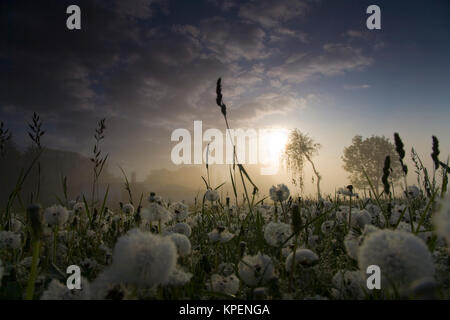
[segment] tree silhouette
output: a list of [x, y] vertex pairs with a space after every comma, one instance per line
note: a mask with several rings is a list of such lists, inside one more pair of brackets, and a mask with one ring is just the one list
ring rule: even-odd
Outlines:
[[370, 187], [364, 172], [365, 171], [378, 194], [382, 181], [383, 169], [386, 156], [390, 155], [391, 163], [391, 171], [390, 176], [392, 183], [398, 180], [401, 176], [401, 166], [393, 144], [385, 136], [372, 136], [363, 140], [362, 136], [358, 135], [352, 139], [352, 145], [345, 148], [342, 158], [344, 162], [344, 169], [350, 173], [349, 179], [354, 186], [361, 189]]
[[296, 178], [298, 179], [298, 183], [301, 189], [303, 186], [303, 171], [305, 162], [309, 162], [316, 177], [317, 190], [318, 198], [321, 199], [320, 184], [321, 177], [314, 164], [311, 158], [317, 154], [321, 146], [320, 144], [315, 142], [312, 138], [296, 129], [294, 129], [290, 132], [284, 155], [287, 167], [294, 175], [294, 183]]

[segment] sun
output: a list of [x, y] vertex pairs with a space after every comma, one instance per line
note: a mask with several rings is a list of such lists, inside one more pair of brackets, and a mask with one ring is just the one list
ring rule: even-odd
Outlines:
[[265, 136], [264, 143], [266, 143], [266, 147], [270, 157], [271, 161], [279, 161], [285, 149], [288, 139], [288, 130], [284, 128], [275, 128], [269, 130]]

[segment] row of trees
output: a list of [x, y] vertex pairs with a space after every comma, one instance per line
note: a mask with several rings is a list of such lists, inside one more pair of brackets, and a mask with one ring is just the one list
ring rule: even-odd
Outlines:
[[[389, 139], [383, 136], [372, 136], [363, 140], [363, 136], [358, 135], [354, 137], [350, 146], [344, 148], [342, 159], [344, 163], [344, 169], [348, 172], [351, 183], [355, 188], [364, 189], [369, 187], [367, 175], [378, 193], [382, 184], [383, 168], [386, 156], [390, 155], [391, 163], [391, 169], [390, 178], [393, 184], [400, 179], [402, 168], [395, 149], [395, 145], [389, 141]], [[293, 176], [293, 182], [303, 188], [303, 170], [306, 164], [310, 165], [315, 175], [314, 179], [317, 187], [317, 195], [321, 198], [320, 183], [321, 177], [312, 159], [318, 152], [321, 146], [320, 144], [315, 142], [312, 138], [296, 129], [290, 133], [284, 156], [287, 167]]]

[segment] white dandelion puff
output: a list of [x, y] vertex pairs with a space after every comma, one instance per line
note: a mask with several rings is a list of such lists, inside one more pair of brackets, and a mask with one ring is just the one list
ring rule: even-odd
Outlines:
[[179, 222], [183, 221], [187, 218], [188, 214], [188, 206], [185, 204], [181, 202], [177, 202], [173, 204], [172, 204], [169, 208], [173, 214], [176, 221]]
[[46, 291], [44, 291], [41, 297], [41, 300], [90, 300], [90, 286], [88, 280], [84, 278], [81, 278], [81, 289], [77, 289], [69, 290], [68, 287], [57, 280], [53, 279], [50, 283]]
[[139, 286], [141, 285], [150, 287], [157, 285], [166, 281], [176, 265], [177, 255], [177, 250], [175, 244], [171, 239], [148, 233], [143, 232], [138, 229], [134, 229], [118, 239], [113, 250], [113, 263], [109, 272], [117, 284], [122, 282], [133, 284]]
[[3, 249], [19, 249], [21, 246], [21, 238], [20, 234], [10, 231], [0, 231], [0, 248]]
[[45, 222], [51, 226], [57, 226], [61, 227], [62, 226], [67, 222], [69, 215], [68, 210], [64, 207], [60, 205], [54, 205], [52, 206], [47, 208], [44, 213], [44, 218]]
[[415, 198], [419, 196], [420, 194], [420, 190], [417, 186], [413, 185], [412, 186], [408, 186], [406, 192], [407, 196], [411, 198]]
[[273, 201], [278, 202], [287, 200], [289, 198], [290, 192], [287, 186], [283, 184], [279, 184], [276, 186], [272, 186], [269, 191], [270, 197]]
[[225, 229], [221, 227], [219, 227], [208, 233], [209, 242], [214, 243], [218, 242], [225, 243], [233, 239], [234, 235]]
[[287, 241], [292, 234], [291, 226], [287, 224], [283, 223], [270, 222], [265, 226], [264, 233], [264, 237], [267, 243], [273, 247], [277, 247], [281, 245], [287, 246], [293, 241]]
[[12, 218], [11, 221], [11, 226], [10, 231], [16, 232], [20, 232], [23, 228], [25, 226], [23, 222], [21, 220], [14, 218]]
[[175, 268], [169, 276], [169, 277], [163, 284], [163, 285], [174, 286], [182, 286], [186, 284], [191, 280], [192, 276], [192, 274], [183, 270], [179, 268]]
[[243, 282], [252, 287], [263, 285], [275, 277], [274, 270], [274, 266], [272, 261], [270, 257], [264, 254], [259, 253], [253, 256], [245, 256], [242, 260], [238, 265], [239, 275]]
[[347, 254], [354, 260], [358, 260], [358, 253], [361, 245], [364, 241], [365, 238], [370, 234], [380, 229], [372, 225], [368, 224], [364, 227], [362, 234], [357, 234], [353, 231], [352, 230], [348, 233], [344, 239], [344, 245], [346, 249]]
[[205, 194], [205, 199], [211, 202], [213, 202], [219, 200], [219, 195], [217, 191], [216, 190], [208, 189]]
[[371, 215], [370, 214], [367, 210], [358, 210], [354, 212], [352, 210], [351, 225], [354, 227], [358, 227], [361, 229], [363, 229], [365, 225], [371, 223], [372, 219]]
[[225, 275], [223, 276], [228, 276], [234, 273], [234, 265], [231, 263], [224, 262], [220, 264], [219, 263], [218, 269], [220, 274]]
[[442, 202], [441, 207], [438, 212], [434, 215], [433, 222], [436, 229], [436, 233], [440, 236], [444, 238], [449, 246], [450, 246], [450, 197], [446, 197], [444, 201]]
[[213, 274], [211, 277], [210, 282], [206, 284], [210, 291], [222, 293], [230, 295], [235, 295], [239, 289], [239, 285], [240, 283], [238, 278], [233, 274], [232, 274], [228, 276], [224, 276], [217, 274]]
[[295, 251], [295, 261], [292, 260], [294, 256], [293, 252], [290, 253], [285, 262], [285, 268], [287, 272], [288, 272], [292, 271], [293, 263], [294, 262], [295, 263], [294, 267], [295, 269], [295, 265], [299, 264], [307, 267], [312, 265], [316, 263], [319, 259], [317, 255], [317, 254], [310, 250], [305, 248], [300, 248]]
[[142, 218], [146, 221], [154, 222], [158, 222], [159, 221], [163, 223], [169, 221], [171, 217], [171, 216], [170, 212], [161, 205], [155, 202], [151, 202], [153, 203], [150, 203], [149, 207], [145, 208], [142, 209], [141, 214]]
[[181, 222], [182, 223], [178, 223], [173, 226], [173, 230], [174, 232], [182, 234], [188, 237], [190, 237], [192, 233], [192, 229], [191, 228], [188, 224]]
[[191, 243], [189, 239], [185, 235], [178, 233], [174, 233], [170, 235], [169, 234], [170, 239], [174, 242], [177, 248], [178, 254], [182, 257], [189, 255], [191, 252]]
[[332, 293], [333, 297], [337, 299], [362, 299], [365, 297], [365, 293], [364, 289], [366, 286], [365, 279], [361, 272], [357, 271], [340, 270], [333, 276], [332, 281], [333, 286]]
[[77, 214], [80, 214], [85, 212], [85, 204], [82, 202], [76, 202], [73, 206], [72, 211]]
[[359, 249], [358, 256], [358, 262], [361, 272], [365, 272], [368, 266], [373, 265], [379, 266], [382, 271], [381, 278], [381, 287], [399, 290], [407, 289], [413, 281], [426, 277], [433, 277], [435, 272], [431, 254], [423, 241], [412, 234], [403, 231], [383, 230], [378, 230], [369, 234]]
[[322, 233], [327, 234], [332, 230], [335, 224], [335, 222], [331, 220], [327, 220], [322, 223], [321, 228]]
[[128, 204], [123, 205], [122, 210], [123, 213], [130, 215], [134, 214], [135, 209], [133, 205], [130, 203], [126, 203]]

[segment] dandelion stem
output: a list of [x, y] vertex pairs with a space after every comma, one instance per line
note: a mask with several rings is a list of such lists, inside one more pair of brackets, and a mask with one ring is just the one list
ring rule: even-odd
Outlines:
[[34, 240], [32, 243], [32, 250], [33, 254], [32, 257], [32, 261], [30, 273], [28, 283], [26, 294], [26, 300], [33, 300], [34, 293], [35, 287], [35, 283], [37, 275], [37, 268], [39, 256], [40, 255], [41, 241], [39, 240]]

